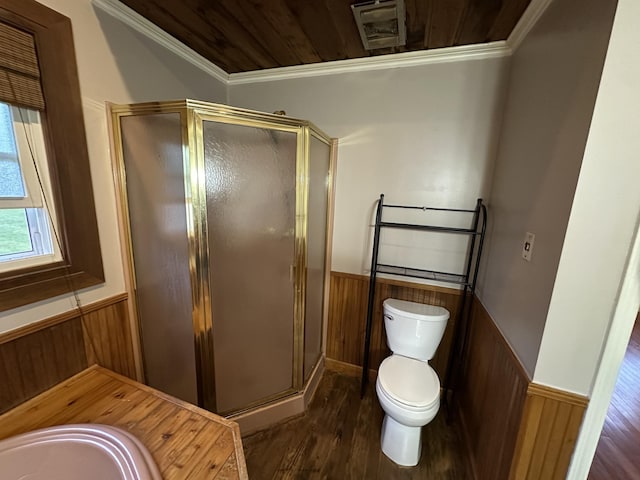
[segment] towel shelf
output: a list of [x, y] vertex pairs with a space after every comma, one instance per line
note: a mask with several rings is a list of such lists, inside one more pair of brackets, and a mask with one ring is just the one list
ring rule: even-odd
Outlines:
[[[487, 211], [482, 199], [478, 199], [474, 209], [457, 209], [404, 205], [384, 205], [384, 194], [381, 194], [377, 204], [374, 232], [370, 276], [361, 386], [361, 396], [364, 396], [368, 379], [369, 358], [376, 282], [376, 278], [378, 273], [423, 279], [460, 286], [462, 290], [458, 312], [458, 319], [453, 337], [444, 384], [445, 393], [444, 400], [447, 405], [449, 394], [453, 396], [455, 379], [462, 367], [468, 339], [471, 304], [474, 295], [486, 229]], [[468, 247], [463, 272], [445, 272], [399, 265], [391, 265], [378, 262], [381, 232], [384, 228], [429, 232], [440, 234], [468, 235]], [[427, 212], [450, 212], [471, 215], [469, 228], [454, 227], [441, 225], [419, 224], [388, 222], [382, 220], [384, 209], [398, 209], [417, 210]]]
[[399, 229], [404, 229], [420, 231], [429, 231], [445, 233], [463, 234], [470, 235], [480, 235], [480, 233], [470, 229], [457, 228], [437, 226], [426, 225], [412, 224], [398, 223], [386, 222], [381, 222], [380, 227], [392, 228]]
[[452, 273], [435, 271], [431, 270], [426, 270], [408, 267], [382, 264], [377, 264], [376, 269], [378, 273], [383, 273], [410, 277], [462, 285], [468, 285], [468, 283], [465, 275]]

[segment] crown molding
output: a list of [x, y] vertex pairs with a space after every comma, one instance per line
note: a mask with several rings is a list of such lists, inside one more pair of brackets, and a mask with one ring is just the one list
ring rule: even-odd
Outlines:
[[515, 52], [526, 36], [529, 33], [553, 0], [531, 0], [531, 1], [524, 13], [514, 28], [506, 41], [508, 46], [512, 52]]
[[229, 80], [229, 74], [219, 67], [196, 52], [133, 10], [117, 0], [92, 0], [93, 5], [108, 14], [116, 18], [135, 30], [157, 43], [191, 64], [212, 76], [223, 83], [227, 84]]
[[491, 58], [500, 57], [510, 55], [511, 51], [505, 41], [498, 41], [489, 43], [451, 47], [383, 55], [370, 57], [276, 68], [248, 72], [234, 73], [229, 76], [229, 85], [235, 85], [287, 79], [386, 69], [408, 67], [465, 60]]
[[82, 96], [82, 104], [86, 109], [91, 110], [105, 112], [106, 110], [106, 102], [102, 101], [95, 100], [88, 97]]

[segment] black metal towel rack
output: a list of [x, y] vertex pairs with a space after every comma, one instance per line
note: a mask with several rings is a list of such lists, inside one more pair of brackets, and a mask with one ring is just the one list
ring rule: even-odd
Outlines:
[[[448, 361], [447, 373], [444, 382], [445, 392], [450, 391], [456, 370], [460, 369], [468, 338], [469, 324], [468, 320], [476, 284], [486, 229], [487, 211], [482, 199], [478, 199], [475, 208], [471, 210], [398, 205], [384, 205], [384, 194], [381, 194], [377, 205], [375, 222], [370, 276], [361, 386], [361, 397], [364, 395], [368, 381], [369, 357], [376, 282], [377, 273], [382, 273], [430, 280], [458, 285], [463, 287], [458, 312], [458, 318]], [[445, 272], [378, 263], [378, 256], [380, 244], [380, 232], [384, 228], [444, 233], [469, 236], [468, 249], [464, 273]], [[396, 223], [383, 221], [383, 209], [407, 209], [427, 211], [454, 212], [473, 215], [470, 228], [462, 228], [431, 225]], [[444, 399], [446, 403], [448, 397], [445, 393]], [[466, 298], [470, 297], [468, 306]]]

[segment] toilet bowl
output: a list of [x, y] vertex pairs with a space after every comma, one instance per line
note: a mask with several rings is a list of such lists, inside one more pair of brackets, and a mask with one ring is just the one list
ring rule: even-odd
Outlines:
[[381, 406], [385, 413], [381, 435], [381, 446], [383, 453], [398, 465], [407, 466], [414, 466], [419, 463], [421, 452], [421, 428], [434, 419], [440, 407], [440, 383], [437, 374], [428, 363], [440, 342], [450, 314], [445, 308], [392, 299], [388, 299], [383, 303], [385, 326], [388, 342], [393, 354], [382, 361], [376, 382], [376, 392]]
[[421, 452], [421, 433], [422, 427], [430, 422], [437, 414], [440, 404], [440, 384], [436, 373], [426, 362], [397, 355], [392, 355], [384, 360], [379, 369], [376, 384], [376, 390], [380, 404], [385, 413], [381, 436], [381, 446], [383, 453], [397, 464], [404, 466], [414, 466], [418, 464]]

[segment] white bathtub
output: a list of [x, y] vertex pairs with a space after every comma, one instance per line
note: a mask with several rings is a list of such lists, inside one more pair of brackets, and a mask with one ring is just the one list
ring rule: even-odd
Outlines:
[[22, 434], [0, 441], [0, 479], [9, 480], [162, 480], [159, 470], [145, 446], [131, 434], [115, 427], [96, 424], [77, 424], [51, 427]]

